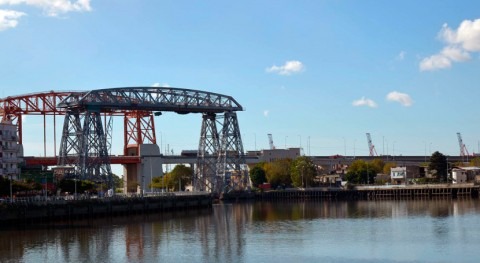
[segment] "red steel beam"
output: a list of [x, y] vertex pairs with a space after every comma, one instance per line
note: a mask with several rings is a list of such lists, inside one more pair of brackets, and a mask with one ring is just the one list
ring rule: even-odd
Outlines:
[[[34, 165], [54, 166], [58, 164], [58, 158], [56, 157], [34, 157], [30, 156], [28, 157], [24, 157], [25, 163], [27, 166]], [[136, 156], [110, 156], [111, 164], [132, 164], [141, 163], [140, 157]]]

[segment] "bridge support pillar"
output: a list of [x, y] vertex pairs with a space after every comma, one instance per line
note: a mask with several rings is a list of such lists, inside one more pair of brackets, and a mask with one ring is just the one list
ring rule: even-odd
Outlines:
[[218, 192], [221, 187], [222, 182], [221, 178], [217, 178], [216, 168], [217, 164], [219, 144], [219, 136], [216, 124], [216, 114], [212, 113], [204, 113], [202, 116], [202, 124], [199, 145], [195, 175], [193, 180], [194, 190], [197, 191]]
[[223, 125], [221, 136], [217, 170], [217, 176], [224, 179], [224, 187], [223, 192], [236, 191], [249, 191], [251, 188], [251, 182], [248, 175], [248, 168], [246, 163], [241, 135], [236, 112], [225, 112], [224, 116]]
[[[140, 144], [138, 147], [139, 152], [138, 155], [142, 162], [135, 164], [130, 164], [124, 165], [124, 193], [129, 193], [138, 192], [140, 195], [144, 192], [151, 192], [156, 191], [151, 185], [156, 179], [154, 178], [163, 178], [163, 159], [160, 153], [158, 145], [154, 144]], [[136, 191], [139, 190], [140, 192]]]
[[[64, 123], [61, 142], [59, 164], [62, 165], [71, 165], [75, 167], [76, 178], [84, 180], [86, 179], [107, 184], [108, 189], [113, 189], [114, 185], [112, 175], [105, 134], [103, 129], [100, 112], [94, 111], [85, 111], [82, 116], [78, 112], [68, 111], [66, 115]], [[80, 122], [83, 116], [83, 128]]]

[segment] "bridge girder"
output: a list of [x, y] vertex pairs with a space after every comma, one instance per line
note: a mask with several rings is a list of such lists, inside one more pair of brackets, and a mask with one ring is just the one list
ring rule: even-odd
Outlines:
[[[203, 142], [212, 146], [199, 146], [198, 165], [203, 162], [203, 166], [210, 167], [204, 171], [210, 175], [201, 176], [208, 181], [200, 188], [213, 192], [219, 192], [226, 189], [236, 189], [238, 186], [231, 185], [226, 176], [232, 173], [239, 174], [233, 170], [245, 169], [245, 163], [238, 122], [235, 111], [243, 111], [242, 106], [231, 96], [204, 91], [166, 87], [132, 87], [130, 88], [116, 88], [87, 91], [74, 91], [37, 93], [0, 99], [0, 114], [2, 118], [11, 120], [18, 125], [20, 141], [22, 144], [22, 114], [44, 115], [66, 115], [62, 135], [59, 163], [63, 165], [69, 164], [76, 166], [77, 173], [83, 178], [96, 179], [101, 178], [111, 184], [111, 173], [109, 157], [110, 131], [103, 131], [107, 127], [112, 128], [111, 118], [107, 121], [107, 116], [119, 115], [124, 117], [125, 130], [124, 135], [125, 144], [124, 152], [128, 145], [137, 146], [144, 143], [156, 143], [155, 132], [153, 120], [153, 112], [169, 111], [181, 114], [194, 113], [200, 113], [211, 116], [217, 114], [224, 114], [224, 122], [221, 133], [217, 133], [215, 117], [207, 126], [206, 136], [213, 136], [210, 142]], [[101, 123], [100, 113], [104, 113], [105, 125]], [[231, 152], [237, 152], [230, 157]], [[229, 125], [233, 120], [234, 126]]]
[[203, 113], [207, 112], [216, 113], [221, 113], [227, 111], [243, 111], [242, 107], [233, 97], [216, 93], [196, 90], [165, 87], [133, 87], [129, 88], [117, 88], [93, 90], [85, 93], [77, 94], [73, 94], [65, 98], [62, 102], [58, 104], [58, 107], [86, 109], [93, 108], [103, 111], [110, 110], [114, 111], [121, 110], [165, 111], [170, 111], [180, 113]]

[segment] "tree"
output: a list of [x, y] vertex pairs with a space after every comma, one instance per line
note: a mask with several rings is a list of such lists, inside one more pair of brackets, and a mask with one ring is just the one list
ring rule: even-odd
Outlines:
[[430, 162], [428, 168], [432, 173], [436, 175], [437, 180], [441, 182], [446, 182], [447, 180], [447, 169], [448, 167], [447, 160], [446, 156], [441, 153], [437, 151], [435, 152], [434, 152], [430, 158]]
[[391, 168], [397, 167], [397, 164], [393, 162], [388, 162], [387, 164], [386, 162], [383, 168], [383, 173], [386, 174], [390, 174], [391, 172]]
[[355, 184], [369, 184], [374, 183], [374, 180], [377, 172], [375, 170], [379, 168], [377, 167], [372, 166], [372, 163], [369, 163], [363, 160], [355, 160], [349, 167], [347, 171], [347, 173], [345, 177], [348, 182]]
[[480, 167], [480, 157], [474, 157], [474, 158], [470, 160], [470, 165], [473, 166]]
[[291, 180], [295, 187], [303, 187], [312, 186], [314, 183], [314, 179], [317, 174], [316, 166], [310, 158], [305, 156], [300, 156], [295, 159], [291, 164], [290, 168]]
[[376, 158], [369, 163], [369, 169], [371, 166], [371, 168], [375, 173], [376, 174], [383, 172], [384, 166], [385, 166], [385, 162], [383, 160]]
[[[191, 167], [188, 167], [182, 164], [178, 164], [180, 165], [176, 165], [174, 169], [170, 172], [164, 175], [165, 176], [164, 180], [165, 184], [164, 186], [168, 188], [172, 189], [175, 191], [180, 191], [185, 188], [186, 184], [191, 184], [192, 180], [193, 171]], [[182, 189], [178, 188], [181, 186]]]
[[267, 181], [271, 184], [274, 189], [280, 186], [287, 186], [291, 185], [290, 169], [290, 165], [292, 161], [291, 159], [280, 159], [273, 162], [267, 163], [263, 166], [266, 173]]
[[258, 186], [258, 185], [262, 184], [267, 181], [265, 170], [263, 169], [262, 164], [257, 164], [249, 171], [251, 181], [254, 186]]
[[[75, 191], [75, 181], [71, 179], [63, 179], [57, 182], [57, 188], [62, 190], [60, 191], [62, 192], [67, 192], [74, 193]], [[93, 192], [95, 188], [95, 183], [87, 180], [77, 180], [76, 185], [77, 193], [83, 193], [86, 191]]]

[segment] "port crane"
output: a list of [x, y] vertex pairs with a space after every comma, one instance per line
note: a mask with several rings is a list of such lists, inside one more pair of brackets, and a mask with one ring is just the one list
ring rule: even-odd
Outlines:
[[266, 134], [268, 135], [269, 143], [270, 150], [274, 150], [275, 148], [274, 144], [273, 143], [273, 139], [272, 134]]
[[463, 142], [462, 137], [460, 132], [457, 132], [457, 136], [460, 150], [460, 156], [464, 157], [466, 156], [470, 156], [470, 155], [467, 149], [465, 144]]
[[378, 156], [377, 152], [376, 152], [374, 144], [372, 142], [371, 138], [370, 133], [366, 133], [367, 139], [369, 150], [369, 156]]

